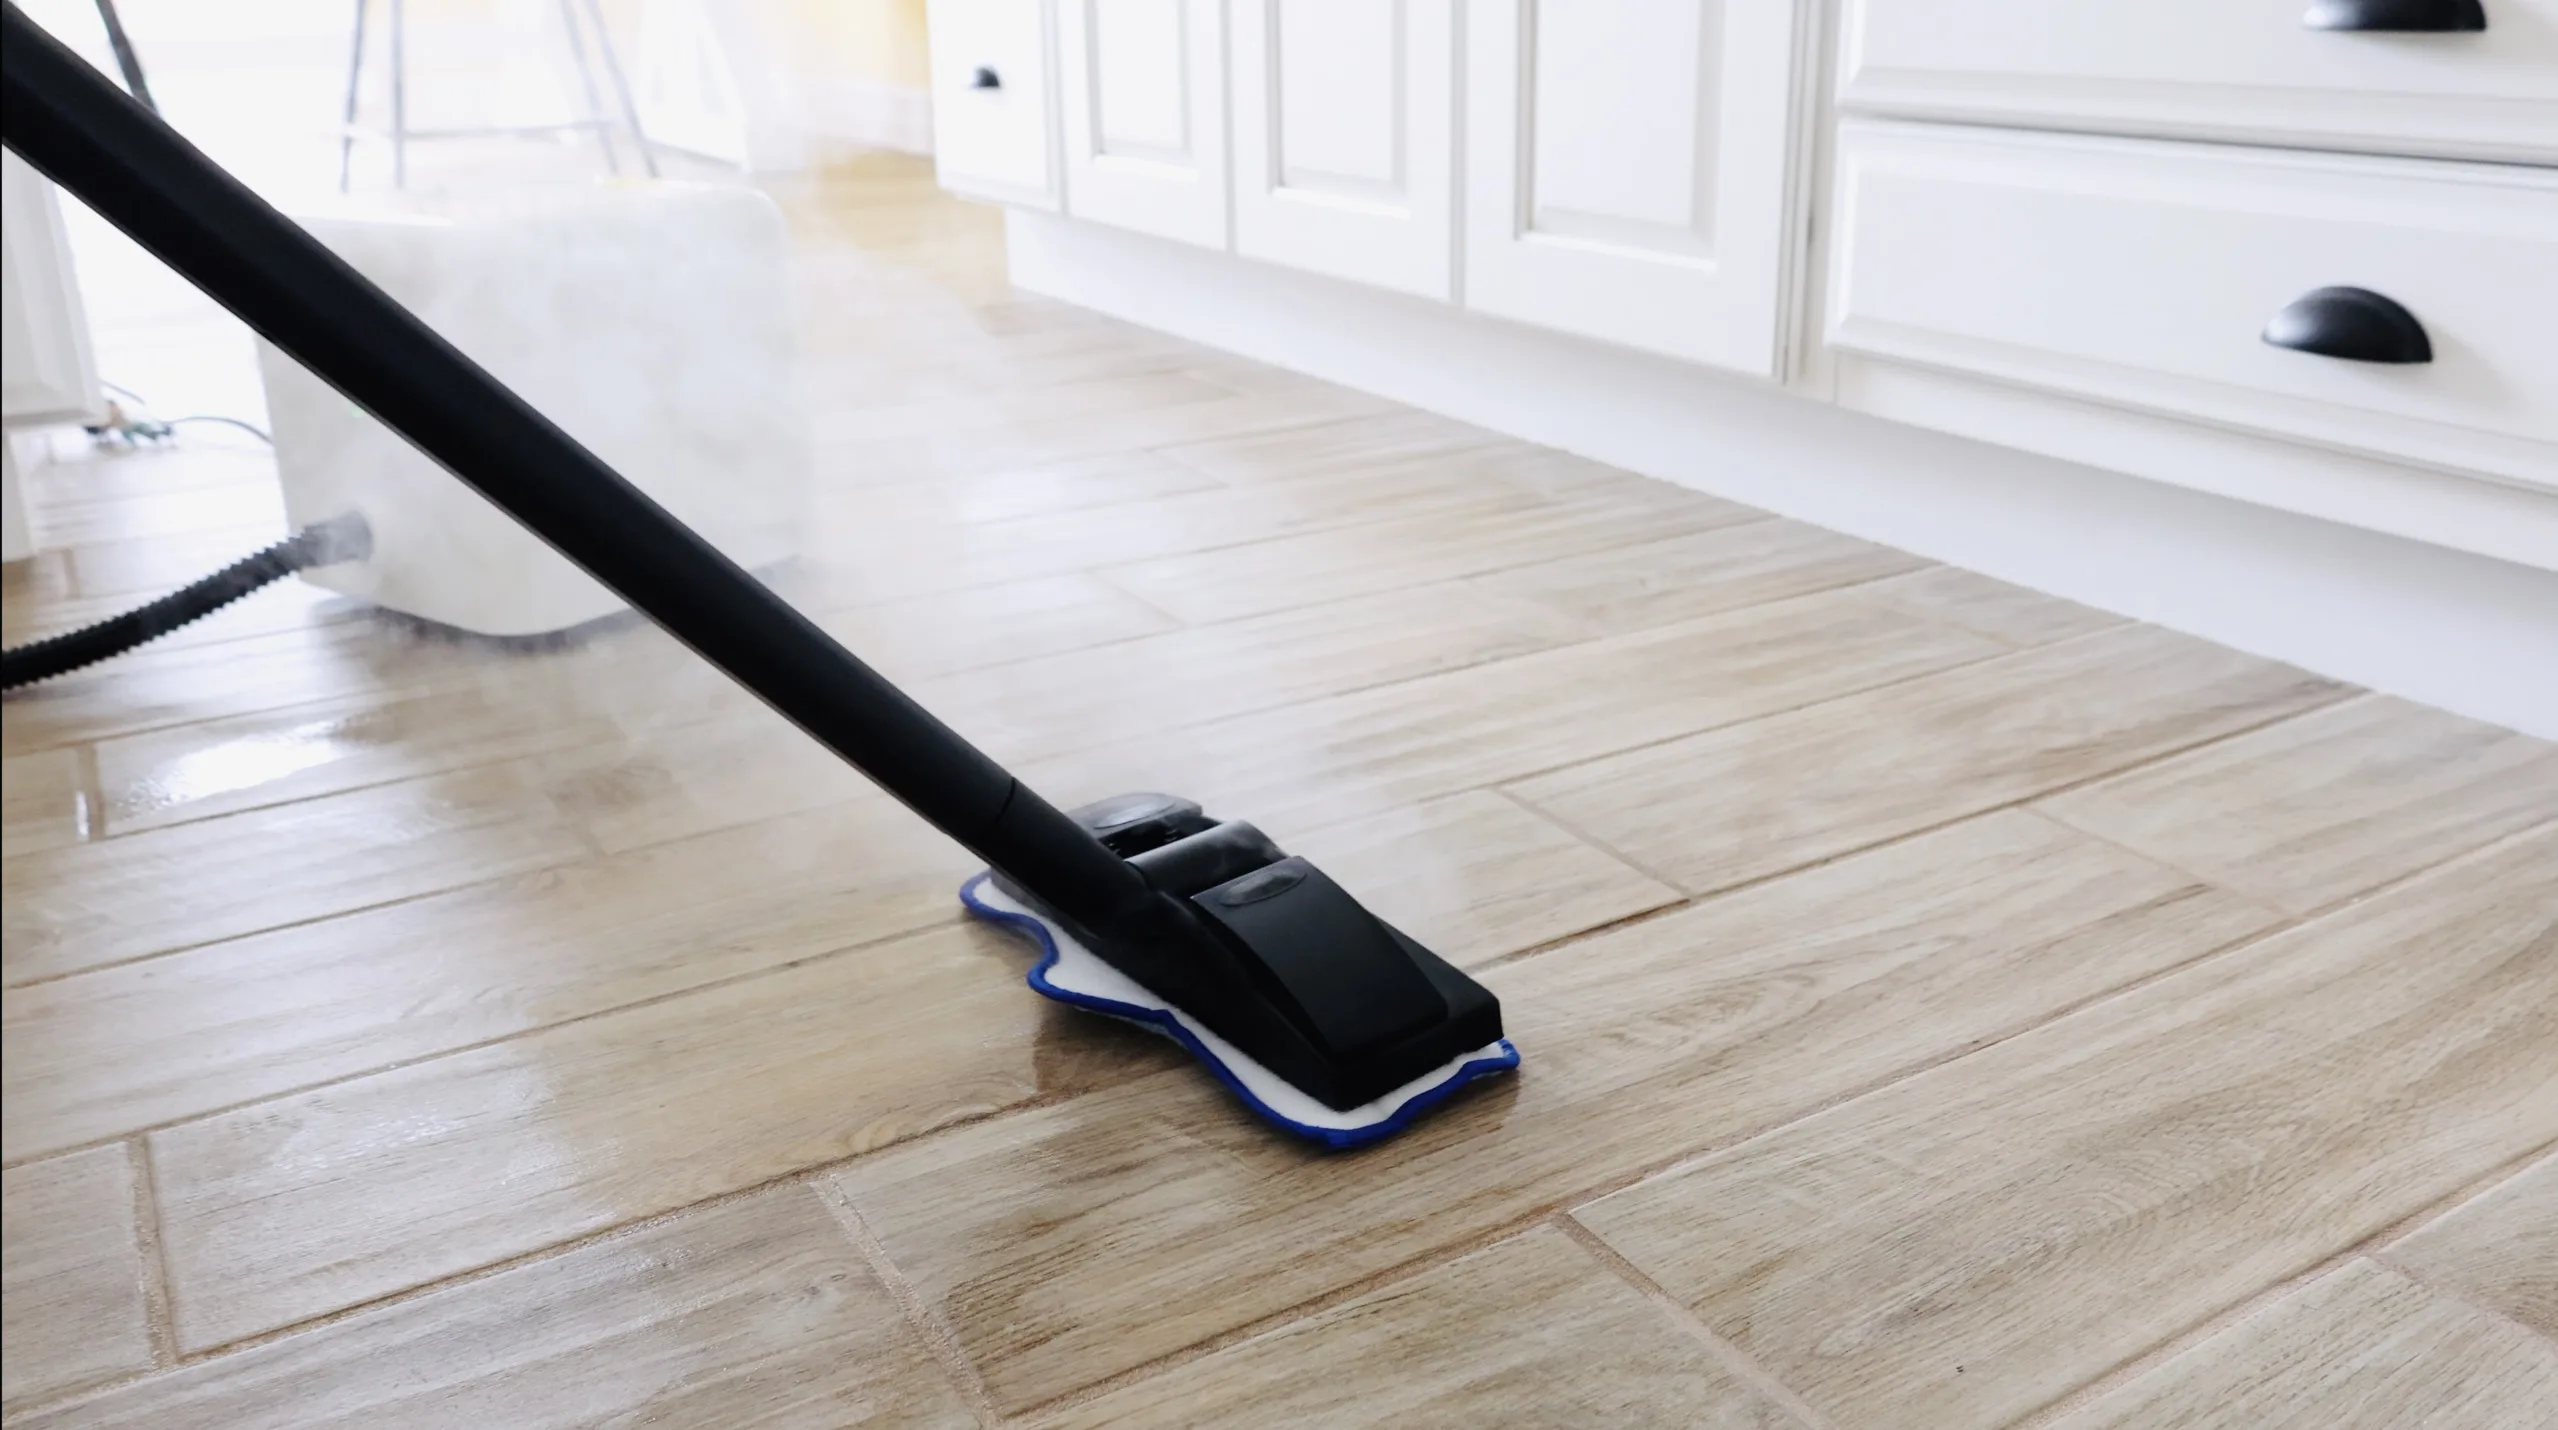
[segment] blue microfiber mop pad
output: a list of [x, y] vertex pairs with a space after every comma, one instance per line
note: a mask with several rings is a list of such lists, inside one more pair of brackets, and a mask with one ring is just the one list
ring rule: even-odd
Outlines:
[[1460, 1057], [1374, 1101], [1346, 1111], [1333, 1109], [1298, 1089], [1055, 928], [994, 885], [985, 873], [964, 884], [960, 898], [970, 914], [1032, 936], [1042, 955], [1026, 977], [1031, 989], [1058, 1002], [1139, 1024], [1176, 1040], [1260, 1117], [1279, 1128], [1340, 1151], [1394, 1136], [1470, 1081], [1517, 1068], [1521, 1056], [1507, 1038]]

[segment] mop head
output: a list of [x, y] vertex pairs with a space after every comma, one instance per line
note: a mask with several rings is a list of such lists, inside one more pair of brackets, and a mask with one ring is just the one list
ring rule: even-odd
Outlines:
[[1288, 1083], [1183, 1012], [1171, 1006], [1003, 892], [983, 873], [963, 885], [960, 898], [970, 914], [1031, 936], [1041, 955], [1026, 977], [1032, 989], [1054, 1000], [1133, 1023], [1172, 1038], [1202, 1063], [1256, 1114], [1274, 1126], [1334, 1149], [1351, 1149], [1395, 1135], [1472, 1080], [1511, 1070], [1519, 1064], [1519, 1054], [1506, 1038], [1460, 1057], [1373, 1101], [1347, 1111], [1334, 1109]]

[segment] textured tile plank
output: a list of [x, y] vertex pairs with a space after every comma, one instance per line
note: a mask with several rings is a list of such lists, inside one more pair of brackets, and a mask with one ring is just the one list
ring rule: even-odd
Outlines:
[[1052, 1430], [1159, 1427], [1475, 1427], [1495, 1425], [1646, 1427], [1686, 1430], [1801, 1430], [1799, 1421], [1719, 1364], [1704, 1345], [1556, 1230], [1541, 1229], [1076, 1407], [1046, 1424]]
[[2558, 815], [2558, 745], [2387, 697], [2370, 695], [2048, 799], [2037, 806], [2055, 817], [2298, 915], [2308, 913]]
[[1159, 1040], [1049, 1004], [1020, 985], [1026, 962], [1012, 941], [965, 925], [912, 937], [242, 1109], [152, 1135], [181, 1346], [213, 1346], [836, 1160], [1036, 1097], [1061, 1097], [1169, 1065], [1178, 1055]]
[[381, 674], [370, 654], [387, 634], [380, 622], [363, 621], [300, 627], [208, 645], [142, 649], [109, 663], [10, 693], [1, 733], [9, 754], [110, 738], [117, 735], [378, 690]]
[[84, 752], [75, 746], [0, 759], [0, 850], [15, 854], [76, 844], [99, 833], [95, 797], [91, 791]]
[[1611, 632], [1634, 630], [1886, 577], [1925, 565], [1921, 558], [1795, 522], [1771, 519], [1509, 569], [1473, 579], [1472, 584], [1491, 593], [1532, 601]]
[[922, 437], [979, 423], [1031, 423], [1103, 412], [1156, 411], [1235, 397], [1233, 390], [1188, 372], [1169, 368], [1127, 374], [1085, 375], [1043, 384], [1000, 383], [936, 399], [894, 398], [884, 402], [836, 407], [827, 414], [828, 424], [853, 442]]
[[1120, 453], [1096, 458], [959, 477], [930, 477], [911, 481], [855, 485], [821, 484], [810, 496], [820, 525], [860, 523], [869, 525], [983, 523], [1216, 489], [1220, 485], [1213, 477], [1150, 453]]
[[2193, 958], [2264, 925], [2264, 914], [2175, 874], [2028, 816], [2009, 813], [1500, 966], [1486, 974], [1526, 1060], [1519, 1076], [1476, 1092], [1398, 1139], [1350, 1158], [1322, 1156], [1248, 1121], [1191, 1069], [892, 1149], [832, 1174], [921, 1294], [947, 1317], [1001, 1406], [1015, 1411], [1502, 1227], [1692, 1150], [1730, 1140], [2134, 978]]
[[963, 850], [918, 828], [912, 814], [875, 793], [833, 809], [510, 878], [6, 992], [6, 1155], [10, 1160], [142, 1129], [588, 1015], [953, 920], [955, 888], [975, 867]]
[[2558, 832], [2518, 840], [2315, 922], [2202, 962], [2151, 985], [1581, 1209], [1580, 1219], [1803, 1398], [1842, 1423], [2002, 1424], [2264, 1289], [2312, 1267], [2558, 1134], [2558, 1088], [2547, 1055], [2558, 1043]]
[[1523, 445], [1493, 432], [1431, 413], [1401, 410], [1270, 432], [1259, 432], [1163, 448], [1158, 455], [1189, 468], [1235, 484], [1288, 480], [1310, 474], [1429, 461], [1488, 448], [1517, 449]]
[[5, 926], [7, 980], [12, 985], [210, 942], [488, 879], [553, 866], [585, 855], [589, 847], [514, 770], [494, 768], [361, 790], [226, 819], [210, 820], [0, 860], [0, 926]]
[[2558, 1341], [2558, 1157], [2545, 1158], [2519, 1174], [2386, 1248], [2382, 1257], [2429, 1283], [2487, 1309], [2499, 1312]]
[[1764, 519], [1764, 513], [1697, 494], [1671, 492], [1647, 502], [1592, 502], [1530, 510], [1494, 509], [1389, 521], [1230, 545], [1215, 551], [1170, 554], [1102, 569], [1105, 579], [1190, 624], [1206, 624], [1433, 581], [1462, 578], [1574, 555], [1604, 552], [1634, 543]]
[[1875, 585], [1872, 595], [1908, 609], [2022, 647], [2045, 645], [2125, 624], [2126, 618], [2010, 584], [1954, 566], [1938, 566]]
[[863, 659], [900, 681], [922, 680], [1009, 661], [1054, 655], [1176, 629], [1178, 621], [1089, 575], [1074, 573], [844, 608], [824, 615], [818, 622]]
[[[835, 554], [857, 561], [861, 595], [919, 593], [1266, 544], [1291, 535], [1508, 512], [1548, 514], [1559, 495], [1594, 508], [1644, 510], [1659, 520], [1681, 512], [1724, 512], [1717, 503], [1654, 484], [1584, 462], [1532, 449], [1392, 468], [1327, 472], [1252, 487], [1220, 487], [1144, 501], [1078, 507], [1003, 520], [845, 524], [833, 543]], [[1242, 615], [1283, 608], [1267, 604]]]
[[1026, 760], [1538, 652], [1588, 639], [1598, 632], [1586, 622], [1525, 602], [1444, 582], [990, 667], [929, 682], [916, 692], [927, 706], [1009, 760]]
[[2127, 627], [1594, 762], [1519, 783], [1511, 791], [1693, 893], [1734, 885], [2020, 799], [2334, 700], [2344, 688], [2296, 670], [2151, 627]]
[[74, 1155], [11, 1167], [0, 1178], [0, 1282], [5, 1282], [5, 1356], [0, 1356], [6, 1401], [10, 1408], [148, 1368], [153, 1360], [143, 1289], [145, 1262], [136, 1240], [137, 1210], [131, 1150], [113, 1144]]
[[791, 1184], [134, 1384], [26, 1422], [30, 1430], [149, 1425], [164, 1430], [314, 1430], [318, 1427], [559, 1427], [616, 1424], [718, 1427], [971, 1426], [975, 1424], [883, 1289], [806, 1187]]
[[1300, 835], [1274, 830], [1285, 848], [1309, 858], [1348, 888], [1370, 909], [1455, 964], [1470, 967], [1677, 902], [1681, 895], [1495, 793], [1477, 791], [1388, 812], [1348, 824], [1325, 826]]
[[2558, 1345], [2449, 1299], [2371, 1260], [2358, 1258], [2053, 1422], [2048, 1430], [2402, 1430], [2515, 1430], [2545, 1422], [2558, 1400]]
[[1384, 813], [1413, 801], [1451, 794], [1981, 659], [2002, 649], [1983, 638], [1931, 625], [1841, 591], [1584, 643], [1368, 691], [1117, 743], [1030, 765], [1023, 771], [1035, 787], [1072, 803], [1138, 788], [1170, 788], [1273, 826]]
[[975, 474], [1296, 427], [1389, 410], [1393, 404], [1345, 389], [1310, 384], [1300, 388], [1240, 395], [1139, 410], [1090, 412], [1008, 423], [954, 425], [916, 436], [826, 445], [817, 454], [828, 469], [854, 480], [864, 471], [891, 478]]
[[592, 714], [572, 702], [536, 703], [525, 689], [508, 684], [467, 687], [408, 696], [361, 695], [189, 723], [103, 741], [96, 748], [103, 834], [122, 835], [512, 760], [552, 749], [616, 741], [623, 726], [609, 715]]

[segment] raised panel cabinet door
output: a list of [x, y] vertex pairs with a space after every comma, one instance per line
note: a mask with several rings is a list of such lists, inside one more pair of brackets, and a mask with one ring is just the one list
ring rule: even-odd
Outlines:
[[1453, 0], [1234, 0], [1231, 41], [1234, 131], [1235, 247], [1244, 256], [1442, 300], [1452, 297], [1454, 246], [1452, 191], [1455, 152]]
[[1757, 375], [1779, 374], [1795, 249], [1794, 107], [1802, 0], [1477, 0], [1467, 19], [1468, 172], [1464, 302], [1477, 311]]
[[[1843, 0], [1838, 103], [1867, 114], [2545, 164], [2558, 163], [2558, 0], [2166, 0], [2106, 5], [2030, 0]], [[2428, 28], [2476, 22], [2482, 29]]]
[[943, 188], [1005, 202], [1054, 209], [1059, 203], [1048, 42], [1048, 0], [928, 0], [927, 13], [936, 169]]
[[1220, 249], [1229, 245], [1222, 0], [1058, 0], [1060, 92], [1068, 211], [1072, 216]]

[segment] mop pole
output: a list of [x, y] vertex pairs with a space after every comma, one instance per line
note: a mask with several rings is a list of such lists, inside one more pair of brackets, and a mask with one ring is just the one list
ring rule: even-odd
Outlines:
[[682, 523], [43, 30], [11, 3], [5, 7], [0, 140], [318, 377], [384, 423], [943, 832], [1078, 923], [1107, 928], [1151, 897], [1144, 877]]

